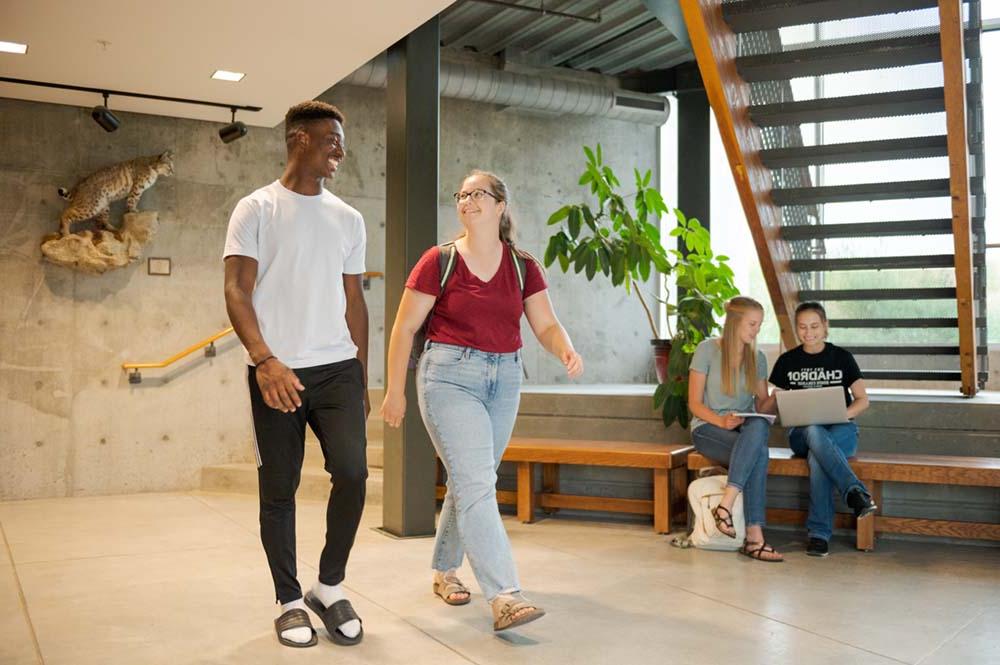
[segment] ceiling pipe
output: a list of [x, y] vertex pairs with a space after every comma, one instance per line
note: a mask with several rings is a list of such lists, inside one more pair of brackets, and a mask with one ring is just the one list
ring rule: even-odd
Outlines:
[[[545, 75], [542, 70], [534, 74], [491, 68], [469, 63], [443, 61], [440, 65], [439, 88], [442, 97], [496, 104], [509, 107], [557, 115], [570, 114], [603, 117], [656, 126], [662, 125], [669, 117], [669, 103], [664, 96], [617, 89], [589, 82], [571, 80]], [[384, 55], [380, 55], [339, 82], [368, 87], [386, 87], [387, 65]]]

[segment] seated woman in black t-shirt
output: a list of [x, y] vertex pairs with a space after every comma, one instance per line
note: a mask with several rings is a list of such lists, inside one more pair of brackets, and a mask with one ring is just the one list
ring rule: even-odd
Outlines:
[[858, 518], [874, 512], [877, 508], [869, 493], [850, 467], [847, 459], [856, 453], [858, 442], [858, 428], [852, 419], [868, 408], [869, 402], [861, 372], [851, 352], [826, 341], [828, 327], [825, 309], [817, 302], [803, 302], [797, 308], [795, 314], [796, 331], [801, 345], [781, 355], [776, 361], [769, 380], [777, 389], [788, 390], [842, 386], [847, 405], [848, 423], [788, 428], [789, 445], [796, 455], [807, 456], [810, 470], [810, 498], [807, 525], [809, 540], [806, 553], [813, 556], [827, 556], [834, 518], [833, 489], [837, 491]]

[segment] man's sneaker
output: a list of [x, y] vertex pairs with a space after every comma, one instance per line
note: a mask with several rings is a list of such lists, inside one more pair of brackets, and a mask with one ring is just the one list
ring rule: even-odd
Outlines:
[[846, 502], [853, 511], [856, 518], [861, 518], [871, 514], [877, 510], [877, 506], [870, 496], [864, 493], [861, 489], [855, 488], [847, 494]]
[[807, 545], [806, 554], [810, 556], [825, 557], [829, 554], [828, 542], [820, 538], [810, 537]]

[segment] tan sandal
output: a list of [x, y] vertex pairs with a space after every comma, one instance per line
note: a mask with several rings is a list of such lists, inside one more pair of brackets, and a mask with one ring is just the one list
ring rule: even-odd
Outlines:
[[545, 615], [545, 611], [527, 600], [519, 593], [514, 594], [497, 596], [492, 602], [492, 608], [494, 619], [493, 630], [497, 632], [523, 625], [538, 619]]
[[[445, 574], [438, 580], [436, 575], [433, 584], [433, 592], [440, 597], [446, 603], [453, 606], [458, 606], [468, 604], [471, 600], [471, 592], [458, 578], [454, 572]], [[451, 598], [456, 594], [465, 594], [465, 598]]]

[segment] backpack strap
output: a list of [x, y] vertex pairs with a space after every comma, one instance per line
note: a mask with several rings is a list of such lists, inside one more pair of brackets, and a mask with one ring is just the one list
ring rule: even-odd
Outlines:
[[454, 242], [449, 242], [438, 246], [439, 252], [438, 260], [439, 262], [439, 272], [440, 278], [438, 299], [442, 294], [447, 283], [454, 271], [457, 259], [457, 251]]
[[508, 245], [511, 255], [513, 259], [517, 276], [519, 286], [522, 294], [522, 299], [525, 290], [526, 260], [522, 255], [517, 252], [513, 245]]

